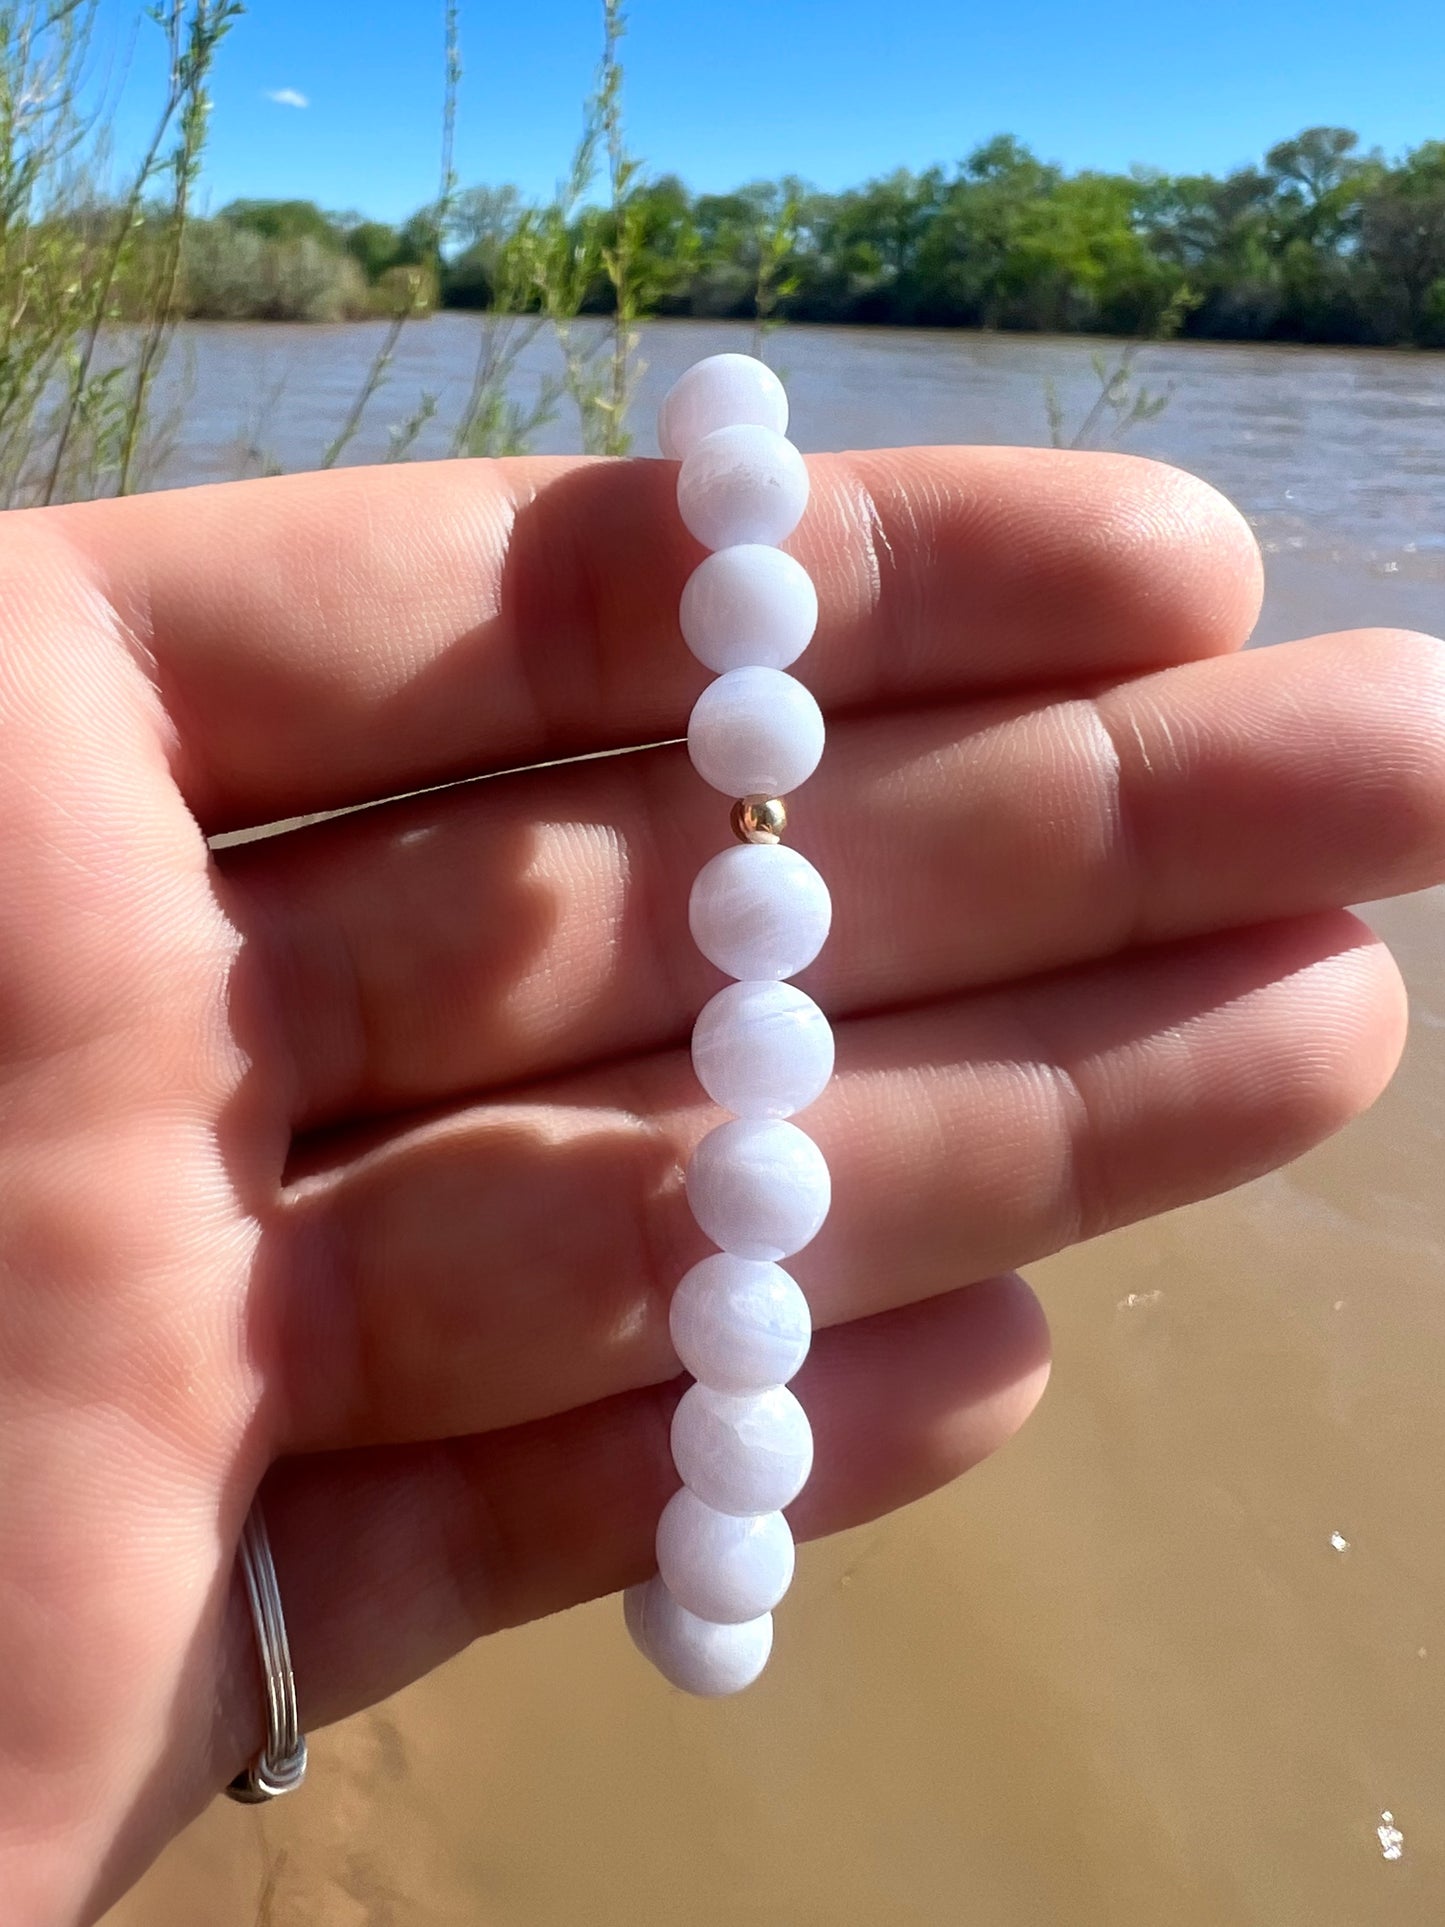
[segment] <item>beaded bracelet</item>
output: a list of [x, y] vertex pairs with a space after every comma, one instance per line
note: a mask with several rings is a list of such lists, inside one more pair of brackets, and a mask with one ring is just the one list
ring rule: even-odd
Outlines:
[[772, 1647], [772, 1611], [792, 1581], [795, 1548], [783, 1511], [807, 1482], [814, 1452], [808, 1418], [787, 1385], [807, 1355], [812, 1323], [804, 1294], [778, 1263], [806, 1246], [822, 1225], [830, 1203], [830, 1175], [818, 1147], [788, 1119], [818, 1098], [833, 1071], [834, 1041], [827, 1018], [807, 995], [785, 982], [817, 957], [832, 921], [829, 891], [813, 865], [781, 842], [788, 818], [782, 798], [811, 776], [821, 757], [825, 726], [815, 698], [785, 671], [807, 647], [817, 622], [817, 594], [804, 568], [777, 547], [797, 526], [809, 497], [805, 462], [785, 436], [789, 409], [781, 382], [763, 363], [742, 354], [718, 354], [693, 366], [663, 401], [658, 430], [663, 455], [680, 462], [676, 497], [687, 530], [710, 551], [683, 588], [679, 621], [688, 647], [717, 676], [693, 707], [687, 748], [699, 775], [734, 801], [731, 822], [738, 843], [705, 863], [692, 888], [688, 920], [698, 949], [733, 981], [713, 997], [696, 1020], [691, 1051], [700, 1085], [732, 1117], [701, 1139], [686, 1170], [687, 1197], [698, 1226], [719, 1249], [689, 1270], [672, 1299], [671, 1332], [677, 1355], [695, 1380], [676, 1407], [671, 1446], [682, 1485], [660, 1515], [656, 1576], [625, 1595], [626, 1623], [637, 1646], [675, 1686], [706, 1696], [737, 1692], [760, 1675]]

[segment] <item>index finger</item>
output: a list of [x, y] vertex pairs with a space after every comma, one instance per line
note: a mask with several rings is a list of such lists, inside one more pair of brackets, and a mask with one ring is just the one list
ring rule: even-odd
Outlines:
[[[707, 673], [685, 650], [676, 621], [680, 589], [703, 552], [680, 525], [671, 462], [527, 459], [314, 473], [34, 512], [63, 534], [134, 644], [151, 660], [178, 736], [177, 775], [204, 827], [211, 831], [356, 802], [523, 763], [679, 736]], [[925, 448], [811, 457], [812, 504], [790, 545], [819, 585], [820, 629], [800, 671], [827, 709], [898, 706], [1011, 686], [1144, 670], [1239, 647], [1257, 616], [1261, 569], [1251, 534], [1232, 506], [1193, 476], [1130, 457], [1032, 450]]]

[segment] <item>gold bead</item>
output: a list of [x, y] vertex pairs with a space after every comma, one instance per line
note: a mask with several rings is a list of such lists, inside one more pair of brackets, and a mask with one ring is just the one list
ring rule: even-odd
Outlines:
[[759, 845], [778, 845], [787, 827], [787, 809], [782, 799], [759, 796], [748, 796], [737, 801], [733, 807], [730, 820], [733, 833], [743, 843]]

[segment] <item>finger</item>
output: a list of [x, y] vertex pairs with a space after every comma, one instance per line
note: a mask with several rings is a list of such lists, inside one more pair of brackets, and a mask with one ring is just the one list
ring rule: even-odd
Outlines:
[[[1188, 665], [1080, 698], [861, 720], [838, 727], [821, 770], [797, 801], [798, 841], [831, 882], [834, 936], [804, 983], [834, 1015], [918, 1001], [1163, 940], [1366, 900], [1435, 882], [1445, 873], [1445, 649], [1426, 638], [1372, 631]], [[692, 874], [717, 845], [721, 809], [678, 751], [660, 751], [505, 781], [346, 820], [236, 852], [230, 871], [253, 923], [295, 1070], [299, 1124], [406, 1107], [679, 1041], [719, 979], [690, 941], [685, 911]]]
[[[293, 1460], [268, 1481], [266, 1503], [292, 1644], [304, 1724], [322, 1724], [391, 1693], [476, 1637], [623, 1587], [649, 1572], [657, 1517], [675, 1485], [667, 1427], [679, 1387], [670, 1385], [599, 1404], [535, 1426], [456, 1443]], [[1042, 1394], [1048, 1371], [1047, 1327], [1036, 1301], [1022, 1280], [999, 1277], [936, 1301], [825, 1335], [797, 1383], [817, 1436], [816, 1471], [789, 1516], [799, 1537], [811, 1538], [857, 1524], [905, 1504], [966, 1471], [1016, 1432]], [[236, 1764], [250, 1757], [260, 1737], [254, 1661], [238, 1650], [220, 1714]], [[239, 1648], [249, 1630], [238, 1621], [234, 1636]]]
[[[149, 658], [178, 734], [176, 772], [195, 811], [210, 830], [386, 795], [509, 763], [678, 736], [706, 676], [680, 642], [676, 614], [683, 581], [702, 553], [679, 523], [673, 464], [524, 461], [422, 465], [281, 478], [46, 511], [93, 574], [127, 646]], [[993, 449], [923, 449], [813, 458], [814, 500], [792, 546], [817, 578], [823, 610], [806, 677], [831, 708], [1079, 674], [1117, 673], [1237, 647], [1253, 625], [1260, 594], [1260, 559], [1243, 519], [1204, 483], [1129, 457]]]
[[[833, 1212], [816, 1244], [789, 1261], [823, 1326], [881, 1312], [1240, 1182], [1309, 1147], [1371, 1102], [1397, 1060], [1404, 1023], [1400, 984], [1389, 956], [1354, 919], [1342, 913], [1128, 960], [959, 1004], [847, 1024], [840, 1035], [839, 1077], [804, 1120], [834, 1171]], [[681, 1162], [717, 1114], [700, 1103], [684, 1057], [675, 1053], [538, 1092], [529, 1101], [445, 1117], [378, 1144], [357, 1161], [304, 1183], [297, 1196], [288, 1261], [279, 1266], [283, 1356], [295, 1369], [278, 1391], [278, 1428], [289, 1450], [459, 1434], [515, 1424], [667, 1378], [675, 1369], [666, 1312], [677, 1279], [708, 1249], [681, 1192]]]

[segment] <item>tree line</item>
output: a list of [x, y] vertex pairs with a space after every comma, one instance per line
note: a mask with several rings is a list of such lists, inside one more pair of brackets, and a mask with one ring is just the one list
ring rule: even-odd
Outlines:
[[250, 272], [275, 291], [283, 277], [264, 274], [266, 253], [310, 262], [318, 312], [371, 313], [396, 301], [520, 312], [545, 308], [539, 236], [554, 267], [560, 237], [581, 269], [578, 309], [606, 314], [616, 299], [607, 261], [623, 242], [639, 313], [693, 316], [1363, 344], [1445, 347], [1445, 142], [1427, 142], [1394, 162], [1364, 150], [1351, 130], [1318, 126], [1271, 147], [1261, 163], [1225, 174], [1065, 172], [1005, 134], [976, 147], [957, 167], [898, 172], [839, 193], [822, 193], [795, 179], [750, 184], [727, 194], [692, 194], [675, 175], [634, 180], [618, 207], [537, 207], [511, 187], [470, 189], [398, 226], [326, 212], [307, 202], [236, 202], [196, 230], [187, 290], [191, 313], [218, 311], [204, 271], [237, 234], [251, 237]]

